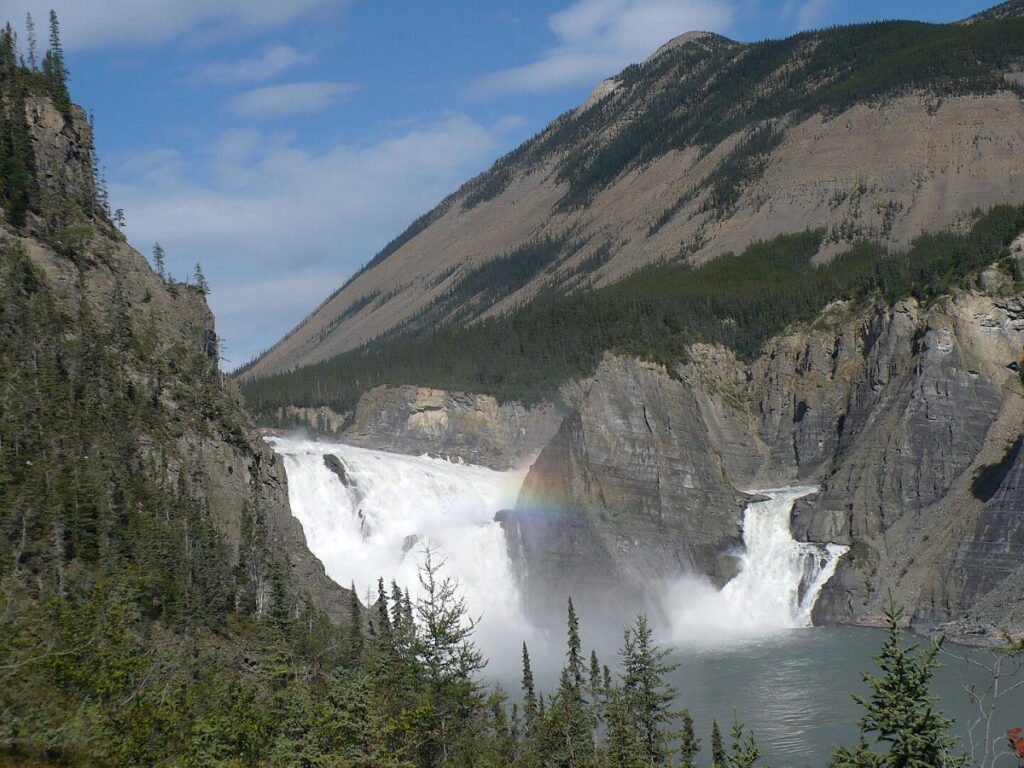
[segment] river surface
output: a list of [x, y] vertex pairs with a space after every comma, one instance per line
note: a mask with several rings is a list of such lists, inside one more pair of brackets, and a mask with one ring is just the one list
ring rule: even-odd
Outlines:
[[[836, 745], [856, 743], [861, 710], [851, 694], [867, 695], [868, 689], [862, 681], [861, 672], [879, 672], [873, 658], [880, 650], [886, 632], [876, 629], [845, 627], [792, 629], [720, 649], [678, 649], [671, 659], [681, 665], [671, 678], [679, 692], [678, 705], [690, 708], [705, 747], [702, 764], [707, 764], [712, 719], [717, 719], [724, 732], [735, 715], [754, 731], [767, 765], [775, 766], [825, 766]], [[969, 655], [990, 664], [987, 652], [947, 644], [943, 668], [937, 671], [931, 689], [941, 698], [938, 707], [958, 721], [953, 729], [963, 740], [967, 752], [967, 725], [978, 715], [960, 683], [973, 681], [981, 691], [990, 683], [977, 668], [951, 656]], [[1003, 734], [1007, 728], [1024, 724], [1024, 687], [1003, 698], [993, 734]], [[905, 639], [927, 646], [927, 641], [908, 634]], [[1004, 766], [1014, 764], [1004, 757]]]

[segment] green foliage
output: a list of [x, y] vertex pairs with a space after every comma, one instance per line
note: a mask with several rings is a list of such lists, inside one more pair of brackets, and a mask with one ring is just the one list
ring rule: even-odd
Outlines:
[[720, 728], [716, 720], [712, 723], [711, 746], [712, 768], [727, 768], [728, 758], [724, 745]]
[[[664, 663], [669, 651], [655, 646], [652, 632], [643, 614], [636, 618], [633, 628], [626, 631], [620, 654], [623, 669], [621, 683], [611, 694], [608, 718], [609, 756], [614, 764], [657, 767], [670, 765], [672, 752], [670, 741], [675, 735], [671, 726], [680, 717], [671, 709], [677, 691], [665, 681], [666, 675], [675, 670], [677, 665]], [[690, 741], [685, 749], [695, 751], [691, 723]]]
[[891, 608], [886, 613], [888, 633], [881, 652], [876, 658], [881, 672], [880, 677], [867, 674], [863, 677], [870, 689], [869, 697], [854, 696], [864, 711], [860, 722], [861, 740], [855, 748], [842, 747], [836, 751], [830, 764], [834, 768], [953, 768], [967, 765], [967, 758], [954, 753], [959, 740], [948, 733], [953, 721], [936, 708], [937, 698], [930, 691], [931, 678], [937, 667], [941, 641], [932, 643], [927, 650], [920, 650], [916, 644], [905, 648], [902, 637], [903, 610]]
[[912, 297], [926, 303], [944, 294], [981, 269], [1005, 257], [1006, 247], [1024, 227], [1024, 207], [998, 206], [979, 218], [969, 232], [922, 235], [907, 252], [891, 254], [877, 244], [860, 242], [822, 267], [810, 263], [825, 234], [820, 229], [753, 243], [741, 253], [724, 255], [696, 268], [683, 264], [666, 264], [645, 269], [611, 286], [569, 294], [545, 293], [505, 315], [462, 326], [454, 322], [378, 340], [327, 361], [294, 371], [242, 384], [249, 405], [269, 421], [283, 405], [330, 406], [341, 413], [352, 409], [362, 393], [373, 386], [411, 384], [494, 394], [502, 399], [530, 402], [553, 396], [564, 381], [592, 373], [606, 350], [673, 365], [685, 359], [690, 345], [701, 340], [730, 346], [743, 360], [755, 357], [766, 340], [792, 326], [812, 323], [829, 303], [842, 298], [860, 305]]
[[13, 30], [8, 23], [0, 33], [0, 203], [3, 207], [5, 216], [13, 225], [20, 226], [24, 223], [27, 212], [33, 207], [38, 191], [35, 175], [35, 159], [26, 118], [26, 99], [29, 88], [29, 78], [19, 65]]

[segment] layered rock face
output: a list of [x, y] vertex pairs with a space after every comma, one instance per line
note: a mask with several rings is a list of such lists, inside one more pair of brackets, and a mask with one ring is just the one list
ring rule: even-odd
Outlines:
[[452, 392], [411, 386], [393, 388], [378, 387], [365, 394], [359, 401], [350, 425], [341, 435], [342, 439], [353, 444], [412, 454], [426, 453], [500, 469], [510, 469], [526, 459], [532, 460], [558, 429], [561, 417], [556, 407], [548, 403], [528, 408], [516, 403], [500, 404], [493, 396]]
[[564, 420], [556, 437], [547, 445], [527, 476], [516, 512], [504, 520], [512, 554], [527, 582], [528, 607], [537, 613], [560, 612], [568, 595], [578, 596], [582, 609], [629, 615], [650, 588], [684, 572], [709, 574], [720, 585], [735, 573], [736, 562], [730, 553], [741, 543], [743, 501], [730, 483], [724, 465], [701, 418], [697, 393], [652, 364], [608, 356], [586, 388], [578, 409]]
[[729, 577], [740, 542], [744, 490], [800, 482], [820, 485], [820, 492], [796, 504], [792, 524], [796, 539], [853, 545], [817, 604], [817, 622], [872, 621], [884, 609], [889, 590], [922, 627], [958, 620], [945, 628], [965, 636], [963, 620], [990, 633], [997, 624], [1024, 631], [1020, 611], [1000, 611], [991, 596], [1024, 578], [1018, 563], [1021, 537], [1020, 437], [1024, 429], [1024, 394], [1015, 364], [1024, 344], [1024, 304], [1019, 296], [1004, 294], [991, 274], [993, 291], [959, 293], [925, 308], [910, 300], [863, 315], [838, 305], [829, 308], [814, 329], [774, 339], [761, 357], [746, 367], [725, 350], [699, 345], [673, 375], [654, 365], [609, 356], [583, 388], [582, 400], [530, 470], [516, 512], [506, 517], [512, 555], [519, 560], [527, 594], [539, 610], [556, 609], [570, 593], [628, 604], [682, 572], [701, 573], [720, 584]]

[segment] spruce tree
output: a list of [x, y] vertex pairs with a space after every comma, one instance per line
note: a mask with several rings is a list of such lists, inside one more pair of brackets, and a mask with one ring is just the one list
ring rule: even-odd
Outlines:
[[196, 287], [203, 296], [209, 295], [210, 290], [209, 285], [201, 266], [201, 264], [197, 262], [194, 269], [194, 275], [193, 275]]
[[166, 253], [164, 249], [159, 243], [155, 243], [153, 249], [154, 266], [157, 273], [162, 279], [166, 279]]
[[536, 692], [534, 678], [527, 646], [525, 642], [522, 643], [522, 679], [523, 701], [523, 712], [527, 729], [531, 727], [538, 713]]
[[427, 701], [431, 714], [429, 722], [424, 723], [422, 737], [427, 765], [445, 764], [465, 742], [471, 722], [483, 701], [478, 675], [487, 662], [472, 640], [477, 622], [469, 615], [464, 598], [460, 596], [457, 582], [440, 574], [444, 561], [437, 561], [433, 547], [426, 547], [424, 561], [419, 570], [421, 594], [415, 607], [419, 628], [416, 643], [416, 655], [425, 678]]
[[711, 743], [712, 768], [728, 768], [728, 760], [720, 728], [716, 720], [713, 720], [712, 726]]
[[26, 14], [26, 29], [28, 53], [28, 66], [31, 71], [36, 71], [38, 67], [38, 51], [34, 20], [30, 12]]
[[557, 693], [550, 701], [548, 715], [544, 724], [545, 728], [543, 750], [545, 758], [568, 768], [591, 765], [595, 761], [594, 720], [593, 715], [583, 696], [584, 674], [585, 670], [581, 649], [578, 619], [571, 598], [567, 607], [567, 642], [566, 663], [562, 670]]
[[695, 732], [693, 719], [688, 709], [684, 709], [680, 714], [679, 752], [680, 758], [680, 768], [695, 768], [696, 764], [695, 759], [700, 750], [701, 743]]
[[348, 620], [346, 628], [346, 637], [345, 660], [348, 667], [354, 669], [360, 666], [363, 658], [364, 640], [363, 613], [354, 582], [350, 585]]
[[948, 732], [954, 722], [935, 707], [939, 698], [931, 693], [930, 684], [935, 669], [940, 666], [937, 658], [943, 641], [932, 642], [927, 650], [921, 650], [916, 643], [905, 648], [902, 638], [903, 610], [891, 606], [886, 613], [888, 634], [880, 654], [875, 657], [881, 671], [881, 676], [863, 675], [871, 693], [868, 697], [854, 696], [863, 711], [860, 723], [861, 740], [855, 748], [842, 747], [835, 752], [830, 765], [834, 768], [954, 768], [968, 764], [966, 757], [954, 754], [958, 740]]
[[731, 729], [731, 754], [728, 761], [728, 768], [755, 768], [760, 755], [753, 733], [746, 730], [734, 712], [734, 723]]
[[71, 103], [67, 85], [69, 77], [60, 36], [59, 20], [55, 11], [51, 9], [49, 18], [50, 28], [50, 46], [43, 63], [43, 71], [49, 85], [51, 96], [56, 106], [66, 114], [70, 114]]
[[670, 745], [674, 735], [672, 724], [678, 717], [671, 707], [675, 697], [675, 689], [667, 682], [666, 676], [678, 666], [664, 661], [669, 651], [656, 645], [653, 640], [653, 633], [644, 615], [640, 613], [631, 629], [625, 631], [620, 656], [623, 671], [621, 682], [610, 696], [608, 720], [609, 740], [609, 753], [619, 763], [635, 752], [641, 766], [669, 766], [672, 751]]

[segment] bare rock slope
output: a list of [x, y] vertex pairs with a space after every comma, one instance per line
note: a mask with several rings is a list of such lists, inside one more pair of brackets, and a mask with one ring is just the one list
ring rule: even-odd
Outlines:
[[[746, 46], [711, 34], [686, 34], [599, 87], [583, 107], [565, 115], [423, 216], [241, 376], [262, 377], [325, 360], [387, 333], [452, 320], [467, 322], [509, 309], [547, 286], [565, 290], [612, 283], [646, 264], [682, 258], [698, 262], [777, 234], [824, 226], [830, 234], [821, 259], [843, 250], [855, 239], [868, 236], [898, 250], [921, 232], [955, 227], [973, 209], [1024, 199], [1024, 104], [1016, 78], [1024, 58], [1021, 15], [1012, 9], [964, 27], [895, 23], [837, 29]], [[524, 249], [541, 242], [551, 244], [550, 252], [528, 264]]]

